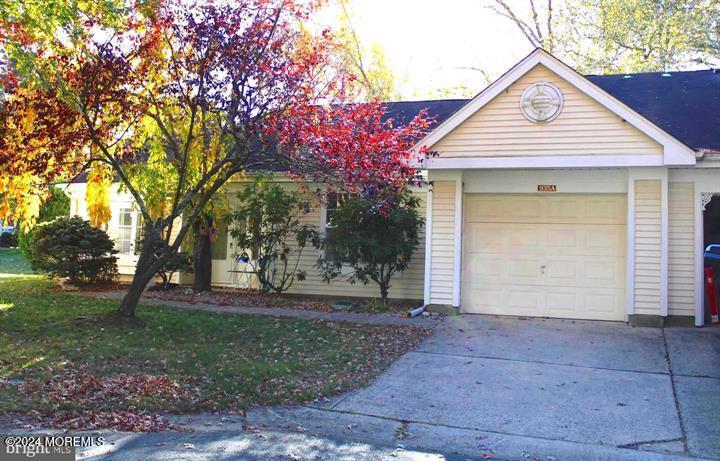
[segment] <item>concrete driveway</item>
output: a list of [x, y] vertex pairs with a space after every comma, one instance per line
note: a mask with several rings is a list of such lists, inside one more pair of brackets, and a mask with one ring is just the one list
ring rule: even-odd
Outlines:
[[[427, 430], [441, 435], [444, 430], [467, 431], [468, 439], [478, 430], [484, 438], [511, 439], [515, 445], [560, 442], [586, 448], [598, 447], [620, 449], [617, 453], [645, 453], [642, 459], [651, 452], [720, 459], [720, 328], [633, 328], [619, 323], [509, 318], [486, 316], [449, 317], [419, 349], [403, 356], [372, 384], [324, 407], [324, 411], [398, 421], [407, 425], [407, 432]], [[612, 459], [619, 455], [607, 452], [605, 458]]]
[[296, 406], [252, 408], [244, 418], [214, 414], [178, 416], [176, 422], [191, 431], [149, 434], [105, 433], [110, 443], [98, 450], [84, 450], [82, 459], [155, 460], [315, 459], [460, 460], [478, 459], [563, 461], [567, 460], [652, 461], [720, 459], [720, 328], [632, 328], [618, 323], [466, 316], [447, 318], [419, 348], [401, 357], [368, 387], [325, 401]]

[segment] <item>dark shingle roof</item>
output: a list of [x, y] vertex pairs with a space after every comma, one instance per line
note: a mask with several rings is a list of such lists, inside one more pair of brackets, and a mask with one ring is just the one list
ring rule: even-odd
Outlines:
[[694, 149], [707, 149], [720, 150], [720, 71], [703, 70], [697, 71], [644, 73], [628, 74], [630, 78], [620, 75], [587, 75], [589, 80], [645, 117], [679, 140]]
[[392, 118], [396, 126], [408, 123], [423, 109], [427, 109], [427, 116], [434, 120], [431, 129], [441, 123], [461, 107], [467, 103], [468, 99], [447, 99], [441, 100], [407, 101], [384, 103], [387, 109], [386, 118]]

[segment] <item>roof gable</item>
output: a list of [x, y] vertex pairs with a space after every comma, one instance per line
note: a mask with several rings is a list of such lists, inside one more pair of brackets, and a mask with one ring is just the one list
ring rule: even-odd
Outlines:
[[438, 126], [417, 144], [419, 146], [433, 146], [479, 110], [499, 95], [520, 78], [538, 65], [542, 65], [571, 85], [661, 145], [663, 149], [663, 158], [661, 164], [674, 165], [691, 165], [695, 163], [695, 153], [687, 146], [617, 99], [545, 51], [538, 48], [517, 64]]
[[[662, 156], [663, 149], [660, 144], [567, 82], [542, 64], [538, 64], [434, 144], [431, 149], [438, 152], [440, 158], [481, 157], [522, 157], [588, 155], [647, 155]], [[524, 91], [539, 82], [547, 83], [560, 90], [564, 101], [562, 111], [550, 123], [535, 123], [527, 119], [521, 111], [521, 97]]]

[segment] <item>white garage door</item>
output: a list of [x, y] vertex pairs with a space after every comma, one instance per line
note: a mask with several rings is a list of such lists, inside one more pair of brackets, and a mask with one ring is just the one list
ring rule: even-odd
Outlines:
[[503, 195], [469, 194], [465, 196], [463, 243], [462, 305], [465, 312], [474, 313], [607, 320], [625, 320], [626, 250], [626, 195]]

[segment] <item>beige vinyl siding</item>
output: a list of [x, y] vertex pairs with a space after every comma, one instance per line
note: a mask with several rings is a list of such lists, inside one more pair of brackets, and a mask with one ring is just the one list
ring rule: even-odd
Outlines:
[[[661, 145], [543, 66], [538, 65], [527, 73], [432, 147], [444, 158], [458, 157], [580, 155], [616, 155], [663, 154]], [[520, 96], [527, 86], [538, 81], [551, 82], [563, 92], [564, 106], [560, 115], [552, 122], [545, 124], [531, 123], [520, 112]]]
[[455, 181], [434, 181], [433, 186], [431, 268], [430, 304], [448, 305], [452, 304], [453, 298], [454, 253], [455, 211], [456, 187]]
[[686, 182], [682, 183], [669, 183], [668, 189], [669, 225], [668, 311], [669, 315], [694, 316], [695, 312], [695, 245], [694, 222], [694, 188], [693, 183]]
[[637, 180], [635, 184], [635, 253], [634, 298], [635, 314], [660, 315], [661, 269], [661, 180]]
[[[299, 268], [306, 272], [306, 279], [302, 281], [296, 281], [288, 292], [296, 294], [353, 297], [379, 297], [379, 287], [373, 281], [367, 285], [357, 284], [351, 284], [345, 280], [334, 280], [329, 284], [323, 281], [315, 265], [320, 254], [319, 250], [312, 247], [305, 247], [300, 260]], [[421, 231], [421, 240], [413, 255], [410, 267], [404, 272], [393, 277], [389, 294], [391, 299], [403, 299], [422, 300], [424, 288], [424, 264], [425, 246], [424, 231]], [[311, 205], [310, 212], [301, 215], [302, 222], [321, 230], [321, 206], [315, 202], [314, 198], [309, 198]], [[425, 202], [426, 192], [417, 192], [421, 199], [419, 211], [424, 219], [426, 206]], [[293, 183], [287, 185], [291, 188], [296, 187]]]

